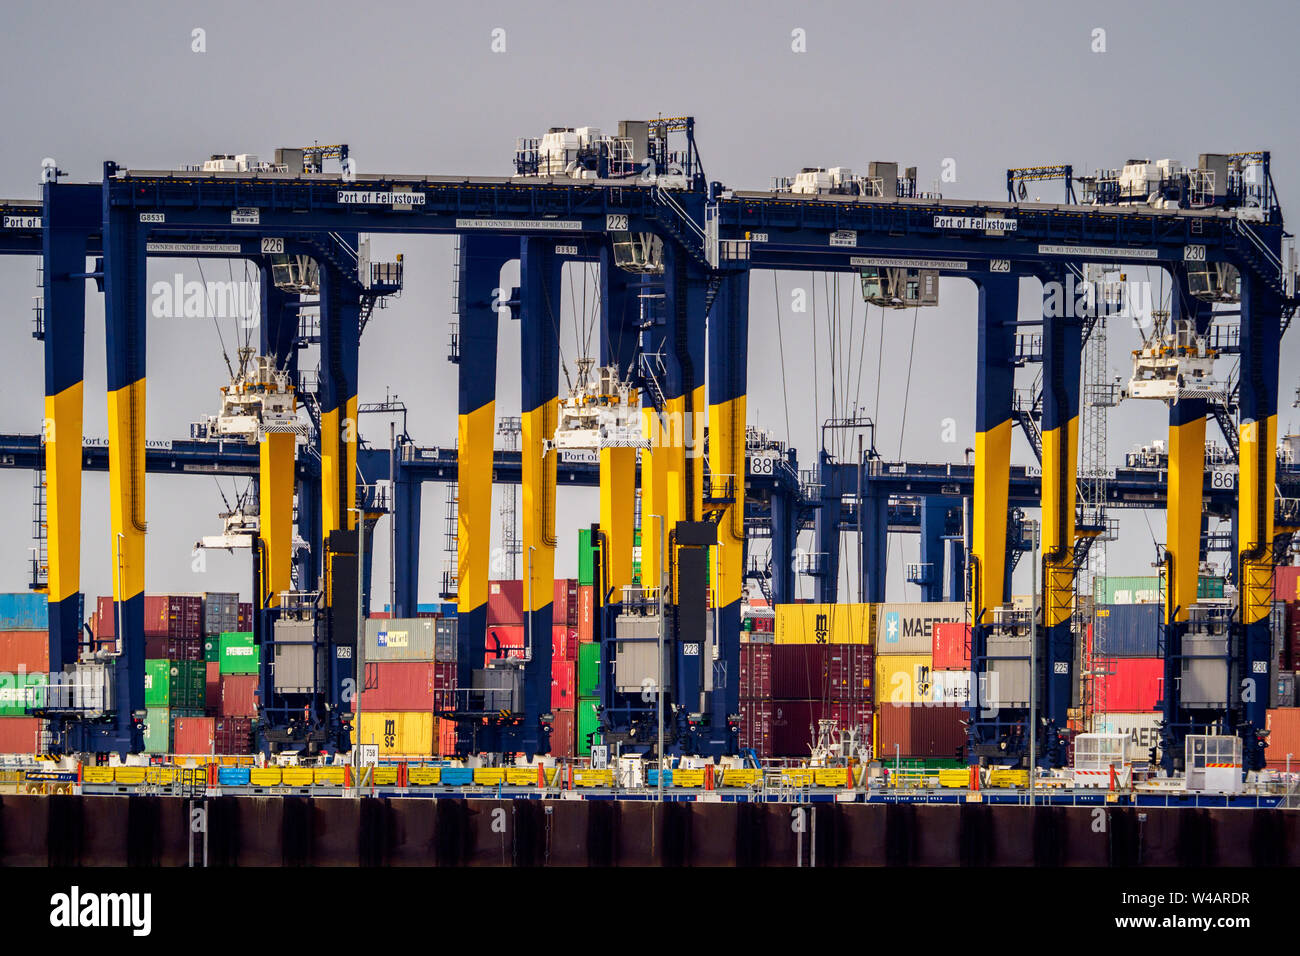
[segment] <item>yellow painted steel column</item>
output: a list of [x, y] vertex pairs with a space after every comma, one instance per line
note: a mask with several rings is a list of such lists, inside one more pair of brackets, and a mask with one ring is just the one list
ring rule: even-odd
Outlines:
[[538, 407], [522, 413], [522, 538], [524, 569], [526, 578], [524, 599], [529, 612], [541, 611], [552, 603], [554, 594], [556, 471], [557, 451], [553, 448], [543, 453], [543, 442], [553, 438], [558, 420], [558, 398], [551, 398]]
[[664, 516], [663, 529], [667, 534], [667, 449], [663, 447], [662, 429], [659, 415], [652, 409], [643, 409], [643, 434], [651, 446], [641, 450], [641, 580], [645, 587], [659, 587], [663, 570], [659, 567], [660, 549], [660, 522], [652, 516], [659, 515]]
[[113, 592], [116, 602], [126, 602], [144, 593], [145, 519], [145, 404], [146, 381], [143, 377], [108, 393], [110, 514], [112, 537], [112, 556]]
[[457, 453], [461, 478], [458, 483], [457, 518], [457, 601], [462, 613], [477, 610], [486, 605], [490, 570], [493, 454], [495, 426], [495, 400], [489, 400], [471, 411], [459, 415]]
[[979, 561], [978, 606], [986, 612], [981, 623], [992, 623], [991, 610], [1004, 602], [1010, 456], [1012, 421], [1007, 419], [984, 432], [977, 432], [975, 438], [972, 550]]
[[607, 552], [608, 580], [604, 582], [606, 588], [614, 588], [613, 601], [621, 600], [622, 587], [632, 584], [632, 565], [636, 478], [636, 448], [607, 448], [600, 449], [600, 528], [605, 537]]
[[259, 446], [259, 535], [265, 547], [263, 576], [264, 604], [269, 607], [279, 606], [281, 592], [291, 589], [293, 517], [293, 501], [295, 489], [295, 472], [294, 468], [296, 439], [292, 431], [263, 434]]
[[81, 500], [84, 384], [80, 381], [45, 399], [45, 426], [44, 430], [49, 604], [54, 605], [76, 595], [80, 589]]
[[[1273, 606], [1273, 564], [1272, 545], [1274, 534], [1275, 505], [1273, 491], [1275, 487], [1277, 418], [1275, 413], [1256, 421], [1242, 423], [1239, 427], [1239, 466], [1238, 549], [1240, 554], [1263, 543], [1263, 554], [1259, 559], [1244, 558], [1240, 573], [1244, 591], [1242, 598], [1242, 621], [1248, 625], [1266, 620]], [[1260, 458], [1265, 462], [1261, 474]], [[1263, 511], [1262, 525], [1259, 517]]]
[[714, 584], [719, 606], [725, 608], [740, 600], [743, 592], [744, 556], [744, 508], [746, 463], [745, 446], [746, 395], [711, 405], [709, 409], [709, 466], [715, 484], [724, 480], [722, 476], [731, 476], [733, 504], [727, 505], [718, 527], [719, 551], [717, 563], [718, 579]]
[[1167, 550], [1173, 561], [1173, 578], [1168, 584], [1167, 606], [1173, 613], [1173, 621], [1187, 621], [1189, 608], [1197, 599], [1199, 573], [1205, 457], [1206, 420], [1202, 405], [1201, 414], [1169, 427], [1169, 468], [1167, 502]]
[[[1064, 542], [1064, 550], [1057, 558], [1044, 557], [1044, 623], [1049, 627], [1068, 622], [1072, 616], [1075, 576], [1073, 554], [1076, 525], [1076, 482], [1078, 450], [1078, 419], [1075, 415], [1065, 426], [1043, 431], [1043, 468], [1041, 500], [1044, 542]], [[1064, 470], [1047, 464], [1064, 461]], [[1066, 449], [1060, 449], [1060, 441], [1066, 441]]]

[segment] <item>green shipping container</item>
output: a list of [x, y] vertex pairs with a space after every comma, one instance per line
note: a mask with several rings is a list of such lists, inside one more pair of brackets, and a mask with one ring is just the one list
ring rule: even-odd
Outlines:
[[50, 675], [42, 673], [31, 673], [20, 676], [15, 674], [0, 675], [0, 716], [22, 716], [28, 714], [32, 709], [44, 706], [46, 702], [45, 690]]
[[591, 529], [579, 529], [578, 566], [578, 582], [580, 586], [590, 586], [595, 584], [594, 575], [595, 571], [594, 550], [592, 543]]
[[204, 659], [205, 663], [218, 663], [220, 660], [220, 640], [219, 636], [210, 636], [204, 638]]
[[252, 632], [228, 632], [220, 635], [220, 674], [257, 674], [259, 665], [259, 656]]
[[[1094, 601], [1098, 604], [1119, 604], [1152, 603], [1163, 600], [1165, 596], [1160, 578], [1156, 576], [1113, 576], [1097, 579], [1094, 585]], [[1198, 579], [1197, 599], [1224, 598], [1224, 578], [1203, 576]]]
[[206, 663], [201, 661], [175, 661], [170, 663], [169, 707], [173, 712], [173, 716], [202, 716], [206, 705]]
[[170, 662], [166, 660], [151, 659], [145, 661], [145, 702], [146, 708], [166, 708], [170, 702]]
[[578, 756], [589, 756], [591, 752], [592, 743], [599, 745], [602, 739], [598, 732], [599, 722], [596, 712], [598, 700], [580, 698], [577, 702], [577, 730], [576, 751]]
[[170, 752], [171, 718], [169, 710], [165, 707], [160, 708], [150, 707], [146, 709], [146, 716], [144, 726], [144, 753], [163, 754]]
[[592, 698], [597, 695], [600, 669], [600, 644], [592, 642], [578, 644], [578, 697], [583, 698]]

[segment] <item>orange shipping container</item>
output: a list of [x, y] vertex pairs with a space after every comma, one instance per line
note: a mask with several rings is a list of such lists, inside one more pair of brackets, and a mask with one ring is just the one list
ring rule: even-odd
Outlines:
[[571, 709], [553, 709], [553, 720], [550, 737], [550, 752], [552, 756], [561, 757], [570, 757], [574, 756], [575, 732], [575, 711]]
[[1296, 769], [1300, 769], [1300, 707], [1269, 709], [1266, 715], [1266, 727], [1269, 732], [1268, 745], [1265, 753], [1268, 766], [1277, 769], [1284, 769], [1287, 764], [1287, 755], [1292, 754], [1291, 766]]
[[16, 674], [21, 672], [32, 673], [49, 673], [49, 639], [47, 631], [0, 631], [0, 673]]
[[578, 627], [579, 641], [585, 643], [594, 641], [594, 586], [587, 585], [578, 587]]
[[39, 752], [41, 740], [42, 722], [39, 718], [19, 717], [0, 717], [0, 753], [9, 754], [34, 754]]
[[456, 730], [454, 721], [440, 718], [435, 718], [438, 724], [438, 755], [444, 757], [451, 757], [455, 755], [456, 737]]
[[173, 725], [173, 734], [172, 753], [184, 755], [205, 755], [214, 753], [215, 731], [215, 719], [208, 717], [175, 717]]

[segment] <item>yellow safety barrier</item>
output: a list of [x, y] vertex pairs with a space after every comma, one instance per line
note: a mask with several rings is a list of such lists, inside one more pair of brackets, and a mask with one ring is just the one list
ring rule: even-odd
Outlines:
[[408, 771], [408, 785], [415, 786], [437, 785], [440, 781], [441, 767], [411, 767]]
[[320, 786], [343, 786], [345, 781], [344, 767], [321, 767], [313, 769], [313, 784]]
[[781, 771], [781, 780], [784, 785], [803, 787], [811, 786], [814, 781], [814, 771], [810, 769], [792, 769], [788, 768]]
[[672, 771], [671, 776], [671, 785], [681, 787], [702, 787], [704, 784], [705, 770], [677, 769]]
[[314, 769], [305, 767], [286, 767], [281, 770], [283, 785], [301, 787], [313, 785], [314, 780]]
[[754, 769], [725, 769], [722, 773], [722, 787], [749, 787], [758, 785], [762, 778], [762, 771]]
[[582, 769], [575, 769], [573, 773], [574, 787], [592, 787], [609, 786], [612, 782], [612, 771], [608, 770]]
[[146, 782], [151, 785], [168, 786], [175, 782], [178, 773], [177, 768], [165, 767], [148, 767], [146, 775]]
[[114, 782], [114, 772], [115, 768], [109, 767], [87, 767], [83, 769], [83, 783], [94, 784], [110, 784]]
[[504, 784], [506, 777], [506, 773], [505, 768], [475, 768], [473, 772], [473, 780], [476, 785], [485, 786], [498, 786]]
[[1028, 787], [1028, 771], [1023, 769], [999, 768], [992, 768], [989, 778], [989, 786], [997, 788], [1018, 787]]
[[[515, 767], [505, 769], [505, 784], [512, 786], [536, 786], [538, 779], [538, 771], [536, 767]], [[548, 782], [554, 777], [554, 769], [547, 770], [547, 778]]]
[[373, 767], [370, 782], [376, 786], [389, 786], [396, 785], [398, 781], [398, 767]]
[[255, 767], [250, 769], [250, 785], [255, 786], [276, 786], [280, 785], [282, 778], [281, 768], [276, 767], [262, 768]]
[[939, 786], [946, 788], [967, 788], [970, 783], [970, 773], [969, 768], [942, 768], [937, 771], [938, 775]]
[[822, 787], [847, 787], [847, 768], [817, 768], [814, 772], [814, 779], [817, 786]]
[[139, 785], [145, 783], [148, 768], [137, 766], [120, 766], [113, 769], [115, 783], [125, 785]]

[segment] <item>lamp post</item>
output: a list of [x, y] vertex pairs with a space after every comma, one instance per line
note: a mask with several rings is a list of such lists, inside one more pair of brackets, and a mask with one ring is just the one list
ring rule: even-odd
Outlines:
[[356, 723], [356, 740], [352, 749], [354, 765], [359, 767], [360, 747], [361, 692], [364, 679], [364, 631], [366, 615], [363, 605], [364, 595], [364, 508], [347, 508], [348, 513], [356, 515], [358, 540], [357, 547], [357, 592], [356, 596], [357, 614], [356, 649], [353, 656], [354, 662], [354, 684]]
[[659, 619], [657, 652], [657, 755], [658, 763], [657, 786], [657, 800], [663, 800], [665, 765], [663, 750], [664, 746], [664, 717], [663, 694], [664, 672], [665, 626], [664, 582], [665, 578], [664, 555], [665, 557], [664, 521], [662, 515], [650, 515], [658, 522], [659, 556], [658, 570], [659, 578], [659, 586], [657, 590], [657, 607]]

